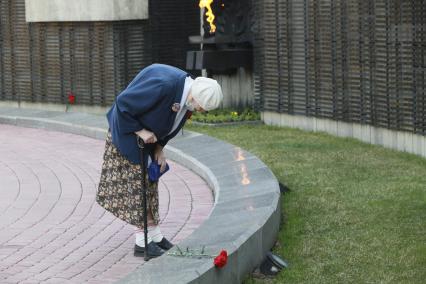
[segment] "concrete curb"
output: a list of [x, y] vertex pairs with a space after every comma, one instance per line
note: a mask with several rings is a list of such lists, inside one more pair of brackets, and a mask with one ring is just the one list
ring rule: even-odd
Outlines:
[[[213, 265], [213, 258], [180, 257], [167, 254], [151, 260], [119, 282], [120, 283], [239, 283], [243, 281], [244, 277], [260, 264], [266, 253], [274, 245], [280, 224], [280, 192], [278, 182], [273, 174], [265, 164], [252, 154], [232, 145], [208, 136], [183, 130], [183, 134], [172, 140], [166, 148], [168, 158], [190, 169], [205, 179], [215, 193], [215, 205], [208, 219], [187, 238], [177, 245], [181, 248], [199, 249], [205, 246], [205, 253], [215, 257], [224, 248], [228, 253], [228, 264], [220, 270]], [[0, 123], [29, 127], [41, 128], [81, 135], [97, 139], [104, 139], [108, 127], [104, 116], [76, 113], [53, 112], [17, 109], [13, 108], [0, 108]], [[170, 252], [177, 252], [176, 245]]]
[[232, 122], [214, 123], [207, 123], [195, 121], [191, 121], [191, 124], [198, 126], [209, 126], [213, 127], [230, 126], [250, 125], [259, 125], [264, 124], [263, 121], [259, 120], [257, 121], [250, 121]]

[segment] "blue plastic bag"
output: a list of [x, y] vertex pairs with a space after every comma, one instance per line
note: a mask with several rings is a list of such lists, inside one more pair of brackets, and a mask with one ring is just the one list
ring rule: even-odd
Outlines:
[[161, 176], [169, 170], [169, 166], [166, 162], [166, 167], [164, 171], [165, 172], [160, 172], [160, 165], [156, 162], [158, 161], [152, 161], [149, 166], [148, 169], [148, 178], [150, 182], [157, 182]]

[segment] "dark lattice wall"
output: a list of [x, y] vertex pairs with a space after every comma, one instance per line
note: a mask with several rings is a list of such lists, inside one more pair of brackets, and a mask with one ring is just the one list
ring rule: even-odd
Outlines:
[[150, 0], [150, 33], [152, 37], [152, 52], [156, 62], [159, 62], [185, 68], [186, 64], [186, 52], [194, 48], [189, 45], [188, 37], [192, 35], [200, 35], [200, 9], [198, 5], [199, 0], [166, 0]]
[[199, 9], [196, 2], [191, 0], [179, 1], [170, 0], [164, 1], [149, 1], [150, 20], [102, 22], [73, 22], [25, 23], [25, 0], [1, 0], [0, 5], [0, 100], [59, 103], [67, 103], [67, 93], [74, 92], [78, 104], [106, 106], [112, 103], [115, 97], [130, 81], [140, 69], [154, 62], [164, 63], [184, 68], [186, 51], [190, 49], [188, 45], [188, 35], [199, 34]]
[[352, 1], [336, 0], [266, 0], [254, 1], [257, 23], [257, 29], [255, 41], [255, 69], [256, 105], [260, 110], [302, 115], [375, 125], [392, 129], [405, 130], [426, 135], [426, 97], [425, 93], [426, 71], [426, 0], [356, 0]]

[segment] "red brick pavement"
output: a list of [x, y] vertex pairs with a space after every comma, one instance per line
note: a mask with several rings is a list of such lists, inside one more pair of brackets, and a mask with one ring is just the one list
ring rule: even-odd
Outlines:
[[[110, 283], [120, 279], [144, 263], [143, 258], [133, 256], [134, 236], [134, 227], [116, 218], [98, 205], [95, 201], [95, 194], [100, 173], [104, 142], [76, 135], [0, 124], [0, 283]], [[163, 176], [159, 187], [161, 227], [163, 234], [175, 243], [185, 238], [208, 217], [213, 205], [213, 197], [208, 186], [201, 178], [185, 168], [170, 161], [171, 171]]]

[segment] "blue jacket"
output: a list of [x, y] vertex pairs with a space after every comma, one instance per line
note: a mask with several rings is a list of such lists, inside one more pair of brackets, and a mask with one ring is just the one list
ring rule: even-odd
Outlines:
[[[186, 78], [189, 74], [177, 68], [171, 66], [160, 64], [153, 64], [143, 69], [124, 90], [117, 97], [115, 102], [107, 114], [107, 118], [112, 136], [112, 142], [118, 149], [123, 156], [133, 163], [136, 164], [141, 162], [139, 149], [137, 145], [137, 136], [134, 132], [144, 129], [152, 131], [156, 136], [160, 145], [165, 146], [169, 140], [177, 134], [187, 120], [185, 115], [179, 126], [174, 132], [169, 135], [174, 123], [175, 119], [177, 113], [172, 110], [173, 103], [180, 103]], [[147, 150], [152, 154], [155, 144], [147, 144]]]

